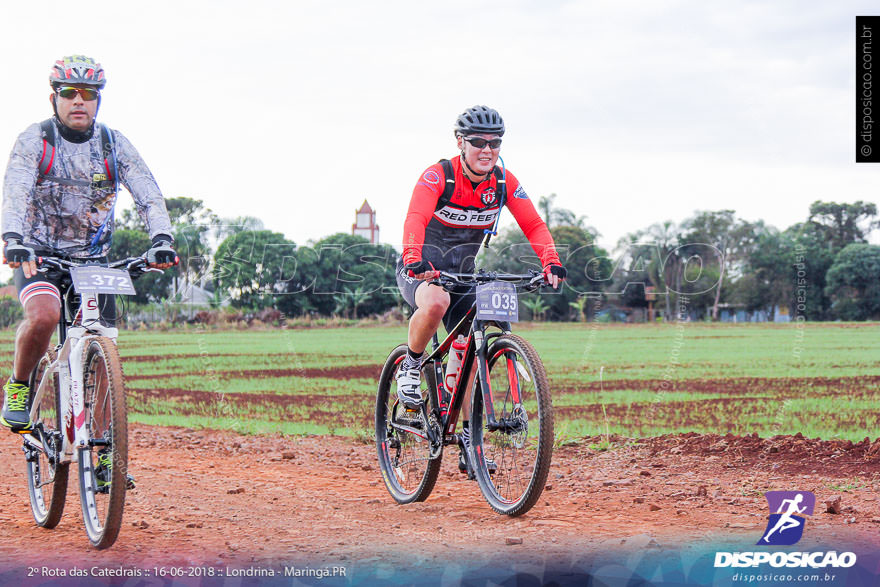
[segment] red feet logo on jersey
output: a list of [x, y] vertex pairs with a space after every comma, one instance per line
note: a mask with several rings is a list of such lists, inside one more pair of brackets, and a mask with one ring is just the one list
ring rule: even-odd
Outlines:
[[481, 200], [483, 204], [487, 206], [491, 205], [495, 203], [497, 198], [495, 189], [490, 187], [481, 193]]

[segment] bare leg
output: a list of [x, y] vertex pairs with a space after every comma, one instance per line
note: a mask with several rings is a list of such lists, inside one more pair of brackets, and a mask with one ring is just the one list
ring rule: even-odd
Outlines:
[[436, 332], [450, 303], [450, 298], [448, 293], [440, 287], [422, 282], [416, 290], [415, 295], [417, 309], [410, 318], [408, 334], [408, 346], [414, 353], [422, 353], [427, 346], [428, 342]]
[[[410, 318], [408, 336], [408, 346], [414, 352], [419, 353], [424, 352], [429, 340], [437, 331], [444, 315], [450, 304], [449, 294], [439, 286], [423, 283], [416, 289], [415, 300], [418, 308]], [[470, 406], [473, 384], [476, 373], [476, 362], [467, 383], [461, 414], [464, 420], [469, 420], [470, 414]]]
[[465, 396], [463, 402], [461, 412], [463, 420], [470, 420], [470, 407], [472, 399], [474, 381], [477, 373], [477, 362], [475, 357], [473, 368], [472, 369], [467, 383]]
[[19, 326], [16, 333], [14, 367], [13, 373], [15, 378], [20, 381], [27, 381], [31, 372], [47, 349], [53, 332], [58, 323], [60, 316], [60, 301], [50, 295], [37, 295], [28, 300], [24, 309], [25, 319]]

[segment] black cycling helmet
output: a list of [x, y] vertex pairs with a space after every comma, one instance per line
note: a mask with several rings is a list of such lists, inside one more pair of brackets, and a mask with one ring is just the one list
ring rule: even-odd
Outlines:
[[500, 136], [504, 134], [505, 128], [503, 120], [499, 113], [495, 110], [486, 106], [480, 105], [469, 108], [459, 115], [455, 123], [454, 131], [456, 136], [464, 136], [472, 134], [496, 134]]
[[104, 70], [101, 65], [93, 59], [83, 55], [72, 55], [63, 57], [55, 62], [51, 68], [49, 80], [53, 88], [63, 85], [86, 85], [94, 87], [99, 90], [104, 88], [106, 81]]

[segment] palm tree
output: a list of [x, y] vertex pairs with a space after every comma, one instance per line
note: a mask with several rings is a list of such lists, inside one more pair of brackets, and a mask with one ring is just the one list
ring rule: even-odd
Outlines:
[[362, 286], [358, 286], [354, 291], [350, 291], [351, 299], [351, 303], [353, 310], [353, 318], [358, 319], [358, 308], [366, 302], [371, 296], [370, 292], [365, 291]]
[[568, 303], [573, 309], [577, 310], [576, 321], [581, 321], [582, 318], [585, 317], [585, 310], [587, 303], [590, 299], [588, 295], [582, 294], [573, 302]]
[[347, 318], [350, 310], [351, 311], [353, 320], [358, 318], [357, 310], [372, 294], [364, 290], [363, 286], [359, 286], [353, 290], [347, 287], [340, 293], [333, 296], [335, 304], [334, 313], [341, 314]]
[[554, 192], [547, 196], [540, 196], [537, 207], [544, 219], [545, 223], [549, 228], [551, 224], [553, 208], [553, 202], [557, 196]]
[[536, 296], [531, 299], [522, 299], [521, 303], [529, 309], [532, 315], [532, 320], [543, 320], [546, 312], [549, 308], [549, 306], [541, 296]]

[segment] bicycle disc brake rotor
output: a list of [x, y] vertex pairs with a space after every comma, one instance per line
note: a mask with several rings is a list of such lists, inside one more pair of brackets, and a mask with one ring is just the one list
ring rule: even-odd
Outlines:
[[525, 446], [528, 435], [528, 415], [521, 404], [515, 407], [511, 415], [511, 419], [516, 425], [516, 432], [511, 434], [511, 441], [514, 447], [518, 449], [522, 449]]

